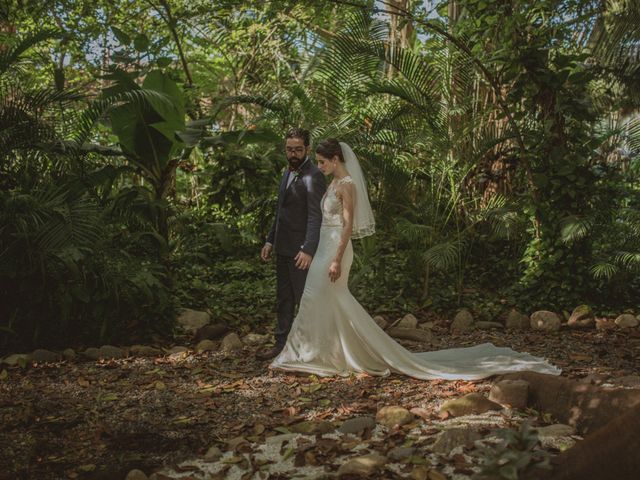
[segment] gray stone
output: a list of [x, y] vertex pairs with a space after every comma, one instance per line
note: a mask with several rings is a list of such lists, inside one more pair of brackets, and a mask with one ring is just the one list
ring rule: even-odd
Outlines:
[[31, 360], [30, 354], [12, 354], [5, 357], [2, 361], [2, 363], [11, 366], [25, 366], [29, 364]]
[[91, 360], [99, 360], [100, 358], [100, 350], [97, 348], [93, 347], [89, 347], [83, 352], [81, 352], [82, 355], [87, 358]]
[[190, 350], [187, 347], [183, 346], [175, 346], [166, 352], [170, 355], [172, 355], [186, 353]]
[[387, 330], [387, 332], [391, 337], [402, 339], [409, 340], [426, 343], [432, 341], [432, 334], [429, 330], [425, 330], [414, 328], [406, 328], [392, 327]]
[[413, 329], [417, 328], [418, 322], [418, 321], [414, 315], [409, 313], [404, 316], [395, 326], [400, 328], [404, 328]]
[[416, 448], [410, 447], [395, 447], [388, 451], [386, 456], [392, 461], [401, 461], [406, 459], [412, 456], [416, 452]]
[[432, 330], [435, 325], [436, 324], [432, 321], [428, 321], [418, 325], [418, 328], [424, 330]]
[[628, 314], [623, 314], [619, 316], [615, 319], [615, 323], [618, 327], [623, 328], [632, 328], [637, 327], [639, 323], [637, 318], [634, 315], [626, 313]]
[[474, 322], [472, 314], [466, 309], [461, 309], [456, 315], [450, 327], [452, 332], [463, 332], [473, 330], [474, 326]]
[[478, 329], [484, 330], [497, 329], [503, 329], [504, 325], [498, 322], [486, 321], [479, 321], [475, 323], [475, 325]]
[[532, 314], [530, 321], [532, 329], [542, 331], [550, 332], [559, 331], [561, 323], [560, 319], [556, 313], [549, 311], [537, 311]]
[[234, 332], [229, 334], [223, 338], [221, 345], [221, 350], [227, 352], [237, 351], [242, 349], [243, 345], [238, 335]]
[[216, 343], [210, 340], [206, 339], [201, 341], [196, 345], [195, 350], [200, 353], [202, 352], [209, 351], [215, 351], [216, 349]]
[[131, 354], [140, 357], [152, 357], [159, 356], [163, 355], [163, 350], [154, 347], [143, 345], [132, 345], [129, 350]]
[[125, 480], [148, 480], [149, 477], [142, 471], [137, 469], [136, 469], [129, 471], [129, 472], [126, 477]]
[[432, 449], [436, 453], [445, 455], [449, 455], [452, 450], [458, 447], [473, 443], [473, 442], [482, 438], [478, 432], [469, 428], [452, 428], [445, 430], [438, 435]]
[[58, 353], [43, 349], [37, 349], [32, 352], [31, 357], [31, 362], [44, 363], [53, 363], [58, 362], [62, 360], [62, 355]]
[[376, 423], [374, 418], [370, 416], [362, 416], [349, 419], [342, 423], [338, 430], [340, 433], [347, 434], [359, 434], [367, 429], [371, 430], [375, 428]]
[[117, 347], [110, 345], [102, 345], [99, 350], [101, 359], [117, 359], [126, 357], [125, 351]]
[[501, 410], [502, 406], [490, 400], [479, 393], [471, 393], [459, 398], [450, 400], [446, 402], [441, 406], [440, 411], [442, 413], [448, 412], [451, 416], [455, 417], [473, 414], [481, 414], [493, 410]]
[[414, 420], [414, 415], [405, 408], [398, 406], [384, 406], [376, 413], [376, 422], [390, 428], [397, 426], [401, 426], [411, 422]]
[[188, 309], [183, 309], [180, 313], [177, 319], [178, 324], [185, 332], [194, 334], [202, 327], [210, 323], [210, 315], [205, 312]]
[[377, 475], [381, 469], [387, 462], [386, 457], [376, 454], [365, 455], [350, 459], [339, 467], [337, 474], [339, 478], [346, 475], [357, 475], [365, 477], [372, 477], [379, 478]]
[[385, 318], [380, 315], [377, 315], [373, 317], [373, 319], [379, 327], [383, 329], [383, 330], [387, 328], [389, 324], [385, 319]]
[[220, 338], [230, 330], [226, 325], [219, 323], [214, 324], [206, 325], [197, 330], [194, 337], [194, 341], [197, 342], [207, 339], [210, 340], [216, 340]]
[[490, 392], [489, 399], [504, 406], [508, 406], [514, 409], [518, 409], [522, 410], [526, 408], [528, 402], [529, 382], [522, 380], [502, 380], [493, 385]]
[[293, 425], [292, 424], [289, 428], [292, 432], [297, 433], [312, 435], [317, 434], [325, 434], [333, 432], [335, 430], [335, 426], [331, 423], [326, 421], [304, 421]]
[[505, 325], [507, 329], [514, 330], [526, 330], [530, 328], [530, 320], [528, 316], [521, 313], [514, 309], [512, 309], [507, 317]]
[[204, 459], [208, 461], [216, 461], [220, 459], [223, 455], [223, 453], [217, 446], [213, 446], [208, 449], [208, 450], [204, 456]]
[[65, 360], [70, 361], [72, 361], [76, 359], [76, 353], [73, 349], [69, 348], [63, 350], [62, 354]]
[[574, 309], [569, 319], [568, 320], [567, 325], [572, 328], [588, 328], [594, 326], [595, 320], [592, 310], [588, 305], [580, 305]]
[[253, 333], [249, 333], [242, 338], [242, 342], [246, 345], [253, 346], [257, 346], [266, 344], [269, 340], [269, 335], [264, 335]]
[[601, 318], [596, 318], [595, 321], [597, 330], [611, 330], [616, 328], [617, 326], [614, 320], [613, 319]]

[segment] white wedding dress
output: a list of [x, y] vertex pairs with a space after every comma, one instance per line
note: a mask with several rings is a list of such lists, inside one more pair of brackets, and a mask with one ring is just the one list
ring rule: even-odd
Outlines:
[[[319, 376], [346, 375], [363, 372], [376, 376], [386, 376], [393, 372], [403, 374], [420, 379], [477, 379], [499, 374], [517, 371], [533, 371], [551, 374], [560, 374], [560, 370], [541, 358], [485, 343], [472, 347], [418, 353], [407, 350], [382, 330], [352, 295], [348, 288], [349, 271], [353, 260], [353, 248], [350, 240], [342, 258], [340, 278], [335, 282], [330, 281], [328, 273], [330, 264], [336, 253], [342, 229], [342, 202], [337, 196], [334, 188], [330, 185], [322, 200], [322, 212], [323, 216], [318, 249], [311, 263], [298, 313], [294, 321], [285, 346], [269, 367], [278, 369], [305, 372]], [[339, 182], [352, 182], [351, 177], [347, 176]]]

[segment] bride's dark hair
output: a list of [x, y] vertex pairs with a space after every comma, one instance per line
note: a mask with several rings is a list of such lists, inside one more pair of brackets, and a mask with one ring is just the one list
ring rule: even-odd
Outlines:
[[316, 150], [316, 154], [319, 154], [326, 158], [330, 159], [337, 155], [339, 160], [343, 163], [345, 162], [340, 144], [338, 139], [334, 138], [328, 138], [323, 140], [317, 145]]

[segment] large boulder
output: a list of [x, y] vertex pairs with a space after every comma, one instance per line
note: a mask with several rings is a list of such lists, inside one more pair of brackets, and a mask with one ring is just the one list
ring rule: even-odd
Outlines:
[[181, 310], [180, 314], [178, 315], [177, 322], [180, 327], [187, 333], [194, 334], [202, 327], [210, 323], [210, 315], [206, 312], [198, 311], [186, 308]]
[[521, 313], [514, 309], [512, 309], [508, 315], [505, 324], [506, 328], [512, 330], [526, 330], [530, 328], [530, 320], [528, 316]]
[[593, 313], [591, 309], [588, 305], [580, 305], [574, 309], [569, 319], [568, 320], [567, 325], [572, 328], [586, 328], [594, 326], [595, 322], [595, 318]]
[[531, 316], [530, 323], [532, 329], [540, 331], [552, 332], [560, 330], [561, 321], [559, 317], [556, 313], [549, 311], [543, 311], [535, 311]]
[[474, 326], [474, 320], [472, 314], [466, 309], [461, 309], [456, 315], [450, 327], [452, 332], [463, 332], [473, 330]]
[[370, 416], [361, 416], [357, 417], [351, 418], [342, 423], [338, 430], [340, 433], [347, 434], [353, 434], [357, 435], [367, 430], [374, 430], [376, 423], [374, 418]]
[[221, 345], [221, 350], [227, 352], [231, 352], [240, 350], [243, 348], [243, 344], [238, 335], [234, 332], [229, 334], [223, 338]]
[[37, 363], [53, 363], [58, 362], [62, 360], [62, 355], [58, 353], [43, 349], [37, 349], [32, 352], [31, 357], [31, 361]]

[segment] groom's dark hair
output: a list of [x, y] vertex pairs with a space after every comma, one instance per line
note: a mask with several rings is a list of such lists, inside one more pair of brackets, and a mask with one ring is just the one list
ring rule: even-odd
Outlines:
[[310, 142], [310, 131], [297, 127], [288, 130], [286, 135], [285, 140], [292, 138], [298, 138], [303, 140], [305, 147], [309, 146]]

